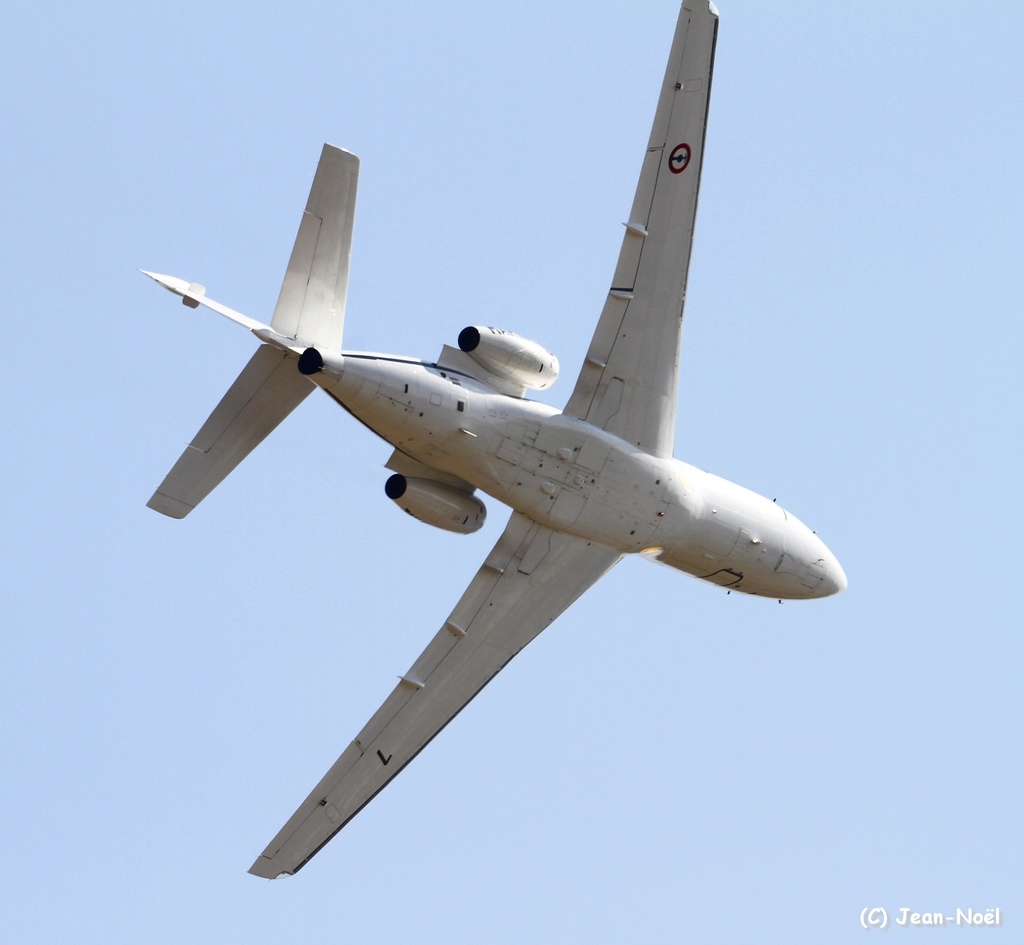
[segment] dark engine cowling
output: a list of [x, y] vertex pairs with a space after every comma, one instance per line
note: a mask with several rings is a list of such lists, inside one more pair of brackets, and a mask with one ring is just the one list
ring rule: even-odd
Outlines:
[[401, 474], [394, 474], [385, 483], [385, 494], [410, 515], [423, 522], [442, 529], [462, 534], [469, 534], [477, 531], [483, 526], [486, 516], [486, 507], [476, 496], [435, 480], [406, 477]]
[[557, 358], [537, 343], [509, 331], [488, 327], [469, 326], [460, 333], [458, 340], [459, 347], [489, 372], [533, 390], [543, 390], [549, 388], [558, 377], [559, 365]]

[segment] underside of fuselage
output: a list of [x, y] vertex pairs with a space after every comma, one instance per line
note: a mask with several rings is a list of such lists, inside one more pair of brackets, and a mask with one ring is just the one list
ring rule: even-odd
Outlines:
[[760, 596], [795, 599], [825, 596], [845, 587], [845, 575], [827, 548], [805, 525], [767, 498], [675, 459], [655, 457], [602, 430], [541, 403], [494, 392], [466, 374], [414, 359], [356, 353], [345, 354], [310, 377], [360, 422], [403, 453], [432, 470], [458, 478], [538, 522], [629, 554], [640, 553], [658, 562], [727, 589]]

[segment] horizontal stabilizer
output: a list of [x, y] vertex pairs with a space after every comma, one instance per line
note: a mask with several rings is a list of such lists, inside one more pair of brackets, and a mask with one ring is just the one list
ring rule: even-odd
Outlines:
[[316, 386], [298, 372], [295, 356], [268, 345], [261, 345], [148, 502], [148, 507], [173, 518], [183, 518], [225, 478]]
[[329, 145], [324, 145], [270, 327], [279, 335], [294, 339], [303, 347], [310, 346], [332, 354], [340, 350], [344, 324], [359, 161], [354, 154]]

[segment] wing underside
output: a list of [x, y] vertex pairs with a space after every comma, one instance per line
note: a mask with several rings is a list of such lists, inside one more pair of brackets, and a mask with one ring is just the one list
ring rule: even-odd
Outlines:
[[514, 512], [506, 529], [447, 620], [395, 689], [248, 871], [267, 878], [297, 871], [409, 763], [442, 728], [526, 645], [620, 559], [612, 549], [558, 532]]
[[656, 455], [672, 456], [677, 398], [679, 350], [687, 279], [697, 205], [718, 21], [717, 10], [706, 0], [686, 0], [679, 18], [649, 142], [610, 291], [582, 369], [564, 413], [584, 419]]

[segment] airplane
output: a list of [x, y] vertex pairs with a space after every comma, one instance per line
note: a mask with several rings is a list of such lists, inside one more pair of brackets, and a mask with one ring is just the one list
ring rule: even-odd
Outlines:
[[729, 590], [780, 600], [822, 598], [847, 588], [841, 565], [818, 536], [774, 501], [673, 457], [681, 328], [704, 148], [718, 21], [717, 9], [707, 0], [684, 0], [618, 260], [589, 349], [564, 410], [526, 399], [526, 391], [547, 390], [559, 374], [558, 360], [541, 345], [504, 329], [470, 325], [434, 361], [342, 349], [359, 158], [347, 151], [325, 144], [272, 318], [268, 325], [209, 299], [202, 284], [142, 270], [190, 307], [204, 306], [248, 328], [262, 343], [147, 504], [171, 518], [184, 518], [317, 387], [393, 447], [384, 494], [419, 521], [462, 535], [480, 530], [487, 512], [478, 491], [512, 507], [509, 522], [449, 616], [383, 703], [248, 871], [270, 879], [297, 872], [421, 751], [509, 661], [625, 555], [640, 555]]

